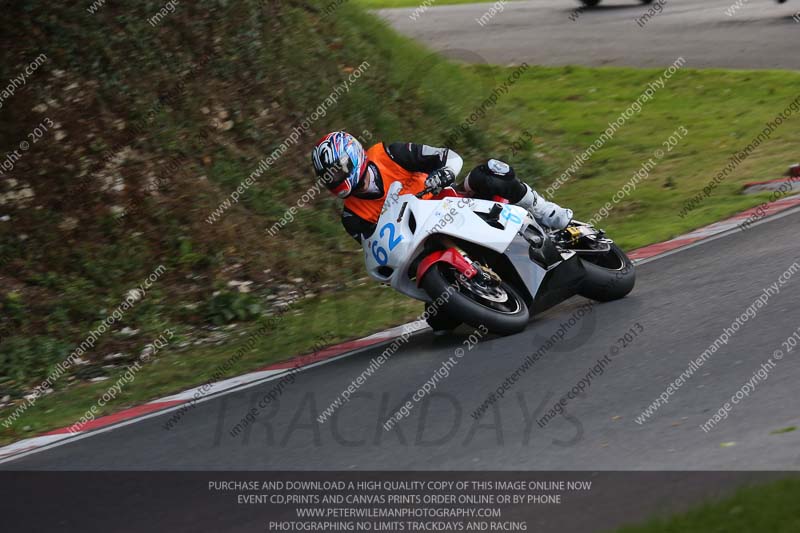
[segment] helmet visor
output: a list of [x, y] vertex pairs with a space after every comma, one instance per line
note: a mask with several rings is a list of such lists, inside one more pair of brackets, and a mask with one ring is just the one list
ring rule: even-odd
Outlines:
[[338, 188], [351, 174], [351, 166], [349, 157], [344, 156], [337, 162], [328, 167], [324, 172], [318, 174], [320, 182], [328, 189], [332, 191]]

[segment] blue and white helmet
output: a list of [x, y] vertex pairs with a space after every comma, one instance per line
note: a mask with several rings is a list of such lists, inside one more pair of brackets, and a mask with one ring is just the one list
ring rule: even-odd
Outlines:
[[360, 142], [354, 136], [342, 131], [329, 133], [319, 141], [312, 151], [312, 161], [317, 175], [329, 190], [341, 198], [347, 198], [357, 187], [367, 165], [367, 156]]

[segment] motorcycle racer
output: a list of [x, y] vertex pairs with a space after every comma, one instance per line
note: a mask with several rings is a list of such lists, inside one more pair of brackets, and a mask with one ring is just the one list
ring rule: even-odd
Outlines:
[[[311, 156], [316, 174], [328, 190], [344, 200], [342, 223], [346, 231], [359, 242], [374, 232], [390, 185], [396, 181], [402, 181], [404, 193], [418, 194], [426, 190], [440, 191], [445, 187], [453, 185], [463, 166], [463, 159], [454, 150], [413, 143], [378, 143], [365, 150], [355, 137], [343, 131], [335, 131], [324, 136], [314, 147]], [[470, 171], [459, 187], [479, 198], [490, 199], [494, 196], [500, 196], [512, 203], [527, 209], [539, 223], [553, 229], [564, 229], [572, 218], [572, 211], [546, 200], [529, 186], [518, 179], [510, 165], [495, 159], [491, 159]]]

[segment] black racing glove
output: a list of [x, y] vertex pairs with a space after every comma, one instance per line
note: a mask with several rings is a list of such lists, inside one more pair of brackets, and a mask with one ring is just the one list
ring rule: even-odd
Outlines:
[[454, 183], [455, 181], [455, 174], [450, 168], [444, 167], [431, 172], [425, 180], [425, 187], [433, 190], [433, 192], [438, 193], [442, 189]]

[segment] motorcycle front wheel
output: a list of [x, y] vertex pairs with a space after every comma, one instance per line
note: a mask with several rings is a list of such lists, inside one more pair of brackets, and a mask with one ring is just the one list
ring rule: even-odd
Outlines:
[[462, 279], [457, 269], [448, 263], [436, 263], [425, 273], [421, 285], [432, 300], [430, 306], [434, 312], [443, 313], [447, 316], [476, 328], [483, 326], [490, 332], [501, 335], [508, 335], [520, 332], [526, 327], [530, 317], [528, 308], [523, 298], [514, 287], [502, 280], [497, 283], [488, 284], [476, 279]]

